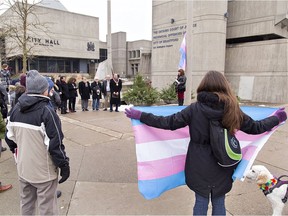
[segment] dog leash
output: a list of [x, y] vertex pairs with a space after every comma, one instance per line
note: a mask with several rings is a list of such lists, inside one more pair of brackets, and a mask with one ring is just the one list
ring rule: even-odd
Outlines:
[[[281, 181], [281, 178], [284, 177], [288, 177], [287, 175], [283, 175], [278, 178], [279, 186], [277, 187], [279, 187], [284, 184], [288, 184], [288, 183], [287, 179], [286, 181]], [[285, 196], [284, 197], [282, 200], [283, 203], [286, 203], [288, 198], [288, 187], [287, 187]]]
[[[260, 187], [260, 188], [263, 192], [265, 196], [271, 193], [272, 193], [272, 191], [276, 188], [278, 188], [285, 184], [288, 184], [288, 181], [282, 181], [281, 178], [286, 177], [288, 177], [287, 175], [284, 175], [280, 176], [278, 179], [277, 177], [277, 181], [276, 184], [271, 187], [272, 188], [266, 189], [264, 188], [266, 187]], [[283, 203], [286, 203], [288, 199], [288, 187], [287, 187], [285, 196], [284, 197], [282, 200]]]

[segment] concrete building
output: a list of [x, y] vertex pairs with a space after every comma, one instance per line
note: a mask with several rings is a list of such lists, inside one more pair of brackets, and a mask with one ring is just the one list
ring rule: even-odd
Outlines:
[[139, 73], [146, 77], [151, 75], [151, 41], [147, 40], [127, 41], [126, 36], [126, 32], [117, 32], [112, 34], [112, 59], [113, 71], [119, 74], [123, 77], [132, 77]]
[[[29, 51], [28, 69], [36, 69], [42, 72], [46, 72], [51, 73], [55, 72], [60, 73], [81, 72], [85, 73], [89, 72], [90, 67], [90, 63], [99, 58], [99, 18], [68, 12], [59, 1], [50, 1], [51, 4], [42, 2], [42, 5], [38, 5], [34, 7], [33, 14], [29, 15], [29, 25], [27, 33], [28, 40], [27, 47]], [[17, 72], [22, 69], [22, 51], [20, 46], [10, 37], [5, 37], [1, 39], [5, 44], [5, 58], [2, 53], [2, 58], [9, 59], [9, 64]], [[14, 25], [19, 26], [19, 36], [23, 35], [22, 31], [23, 27], [20, 26], [21, 20], [18, 19], [19, 16], [15, 15], [14, 5], [0, 16], [2, 29], [8, 27], [13, 17]], [[31, 27], [32, 25], [39, 25], [36, 27]]]
[[[57, 0], [45, 0], [35, 7], [33, 12], [37, 15], [29, 20], [30, 24], [34, 24], [34, 18], [39, 21], [43, 30], [29, 29], [28, 42], [29, 56], [28, 63], [28, 70], [35, 69], [47, 73], [88, 73], [93, 76], [100, 62], [102, 62], [107, 59], [107, 43], [99, 40], [99, 18], [70, 12]], [[118, 73], [123, 77], [132, 76], [139, 72], [143, 73], [146, 77], [150, 74], [151, 64], [151, 41], [143, 40], [128, 42], [127, 41], [125, 32], [112, 33], [112, 65], [114, 73]], [[17, 72], [21, 71], [22, 67], [22, 52], [21, 47], [14, 40], [9, 37], [2, 36], [0, 43], [0, 62], [9, 62], [9, 65]], [[11, 17], [15, 17], [14, 15], [13, 8], [9, 8], [5, 13], [0, 16], [0, 28], [4, 29], [7, 23], [11, 21]], [[17, 25], [21, 24], [21, 20], [17, 20]]]
[[287, 17], [288, 1], [240, 1], [235, 0], [205, 1], [187, 1], [169, 0], [165, 1], [153, 0], [152, 59], [151, 78], [153, 87], [162, 88], [172, 83], [176, 76], [180, 57], [179, 48], [185, 32], [187, 32], [187, 75], [191, 74], [191, 83], [194, 94], [200, 81], [208, 70], [217, 70], [223, 72], [230, 82], [235, 92], [241, 99], [259, 102], [286, 103], [288, 99], [287, 83], [288, 79], [287, 56], [287, 41], [288, 35], [287, 28], [288, 22]]

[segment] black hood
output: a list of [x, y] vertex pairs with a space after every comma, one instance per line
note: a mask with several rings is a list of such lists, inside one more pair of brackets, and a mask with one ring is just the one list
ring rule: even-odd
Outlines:
[[35, 94], [31, 95], [23, 94], [18, 100], [18, 104], [21, 112], [25, 113], [26, 112], [31, 112], [43, 107], [45, 104], [49, 103], [50, 98], [43, 95], [37, 95]]
[[200, 103], [200, 107], [205, 114], [205, 115], [208, 119], [217, 120], [221, 120], [223, 116], [224, 112], [224, 103], [219, 101], [219, 97], [215, 93], [207, 92], [201, 92], [197, 94], [197, 101]]

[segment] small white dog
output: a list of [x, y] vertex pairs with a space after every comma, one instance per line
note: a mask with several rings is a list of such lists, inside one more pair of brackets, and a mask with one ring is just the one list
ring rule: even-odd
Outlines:
[[287, 192], [288, 181], [282, 181], [281, 178], [284, 177], [288, 177], [286, 176], [282, 176], [277, 179], [277, 178], [273, 176], [265, 166], [261, 165], [254, 165], [248, 172], [246, 176], [248, 179], [255, 180], [260, 188], [271, 203], [273, 210], [273, 215], [281, 215], [284, 206], [286, 201], [287, 201], [288, 191]]

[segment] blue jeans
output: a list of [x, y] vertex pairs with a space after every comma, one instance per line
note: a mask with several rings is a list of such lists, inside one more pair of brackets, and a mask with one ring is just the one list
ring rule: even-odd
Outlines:
[[92, 102], [92, 109], [95, 110], [95, 109], [98, 110], [99, 108], [100, 103], [100, 99], [93, 99]]
[[[196, 197], [195, 204], [193, 210], [193, 215], [207, 215], [209, 200], [209, 198], [202, 197], [202, 196], [196, 193], [195, 194], [195, 199]], [[225, 194], [224, 196], [213, 198], [211, 198], [212, 206], [212, 215], [226, 215], [225, 202]]]

